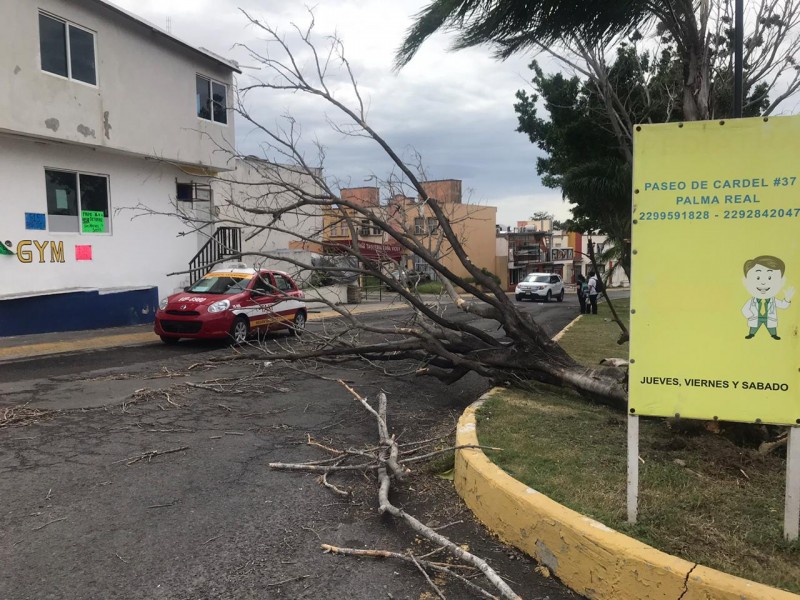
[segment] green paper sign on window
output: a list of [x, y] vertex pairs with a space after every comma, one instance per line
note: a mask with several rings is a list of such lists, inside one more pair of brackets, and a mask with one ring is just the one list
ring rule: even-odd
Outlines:
[[103, 233], [105, 230], [104, 215], [104, 211], [81, 211], [82, 225], [82, 231], [85, 233]]

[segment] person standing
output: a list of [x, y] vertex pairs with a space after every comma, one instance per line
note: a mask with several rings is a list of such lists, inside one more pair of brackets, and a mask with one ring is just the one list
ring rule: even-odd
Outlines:
[[591, 271], [588, 283], [588, 291], [589, 307], [587, 307], [587, 314], [597, 314], [598, 283], [598, 277], [594, 271]]
[[576, 278], [576, 282], [578, 299], [580, 307], [580, 314], [587, 314], [588, 290], [588, 285], [585, 278], [582, 274], [578, 274]]

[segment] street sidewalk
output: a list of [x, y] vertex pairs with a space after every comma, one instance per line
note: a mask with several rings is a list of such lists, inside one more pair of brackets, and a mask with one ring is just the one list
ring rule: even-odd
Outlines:
[[[48, 333], [0, 338], [0, 362], [17, 360], [41, 356], [87, 350], [139, 345], [160, 342], [159, 337], [154, 333], [152, 324], [113, 328], [90, 330]], [[353, 315], [405, 308], [405, 304], [396, 297], [388, 299], [385, 295], [376, 299], [370, 298], [363, 299], [360, 304], [343, 305]], [[316, 305], [309, 303], [308, 308], [308, 321], [316, 321], [342, 317], [339, 313], [323, 305]], [[439, 296], [431, 295], [429, 300], [437, 300]], [[571, 293], [566, 285], [566, 294]]]
[[[155, 333], [152, 324], [102, 329], [48, 333], [0, 338], [0, 362], [78, 351], [150, 344], [161, 341]], [[404, 308], [404, 304], [397, 300], [384, 298], [380, 300], [367, 299], [358, 304], [344, 306], [353, 315]], [[308, 304], [308, 321], [316, 321], [342, 317], [336, 311], [322, 305]]]

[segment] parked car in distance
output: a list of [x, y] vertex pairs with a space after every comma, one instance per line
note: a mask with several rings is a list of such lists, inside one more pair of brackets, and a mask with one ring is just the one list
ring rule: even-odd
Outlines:
[[293, 335], [300, 335], [305, 328], [307, 316], [303, 293], [289, 275], [280, 271], [247, 268], [244, 264], [238, 264], [213, 270], [184, 291], [162, 299], [155, 317], [154, 329], [164, 343], [173, 344], [184, 338], [228, 339], [237, 344], [245, 342], [251, 333], [288, 329]]
[[564, 298], [564, 288], [561, 276], [557, 274], [547, 273], [530, 273], [522, 281], [517, 284], [515, 292], [515, 297], [517, 301], [541, 299], [549, 302], [554, 297], [561, 303]]

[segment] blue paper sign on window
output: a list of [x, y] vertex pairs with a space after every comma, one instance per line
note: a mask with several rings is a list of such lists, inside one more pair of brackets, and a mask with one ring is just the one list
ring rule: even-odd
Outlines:
[[41, 213], [31, 213], [25, 212], [25, 228], [28, 230], [46, 230], [46, 221], [45, 214]]

